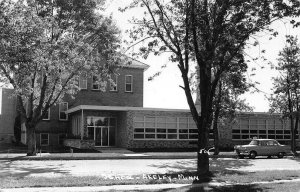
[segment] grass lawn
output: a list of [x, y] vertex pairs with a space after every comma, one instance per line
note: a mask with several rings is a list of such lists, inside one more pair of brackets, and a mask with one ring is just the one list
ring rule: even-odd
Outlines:
[[[115, 176], [107, 178], [101, 177], [75, 177], [71, 176], [57, 177], [18, 177], [8, 176], [0, 178], [0, 188], [10, 188], [33, 187], [54, 187], [87, 186], [119, 185], [130, 184], [136, 185], [141, 184], [154, 184], [171, 183], [192, 184], [194, 180], [198, 180], [194, 173], [173, 173], [175, 174], [155, 175], [145, 175], [127, 176], [123, 177], [119, 176]], [[224, 189], [221, 191], [253, 191], [251, 190], [241, 190], [244, 189], [254, 189], [258, 185], [249, 183], [266, 181], [283, 180], [291, 180], [296, 178], [300, 178], [300, 171], [293, 171], [284, 170], [280, 171], [268, 171], [248, 172], [232, 171], [212, 172], [212, 181], [222, 182], [231, 185], [226, 185], [218, 187], [212, 187], [213, 191], [219, 191], [219, 189]], [[266, 186], [266, 189], [274, 186], [274, 184], [269, 185], [267, 184], [259, 184], [259, 186]], [[279, 189], [281, 184], [277, 184]], [[286, 191], [283, 186], [282, 191]], [[297, 184], [299, 188], [300, 183]]]

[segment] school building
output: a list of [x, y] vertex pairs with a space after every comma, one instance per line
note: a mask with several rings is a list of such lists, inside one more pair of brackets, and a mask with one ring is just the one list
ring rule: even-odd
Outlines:
[[[74, 99], [68, 98], [50, 109], [45, 117], [38, 125], [36, 131], [37, 147], [41, 147], [50, 150], [65, 146], [77, 148], [91, 148], [112, 147], [132, 149], [159, 149], [197, 148], [197, 129], [189, 110], [173, 109], [145, 108], [143, 106], [144, 72], [149, 66], [134, 59], [131, 65], [121, 67], [118, 71], [118, 75], [113, 77], [114, 83], [108, 83], [105, 92], [101, 91], [98, 81], [96, 76], [84, 78], [80, 76], [79, 80], [80, 90], [77, 94]], [[229, 148], [236, 144], [241, 144], [248, 143], [253, 137], [277, 139], [280, 143], [289, 143], [291, 135], [290, 131], [289, 122], [281, 120], [280, 114], [259, 113], [255, 112], [253, 113], [244, 113], [238, 114], [236, 118], [223, 124], [219, 124], [219, 133], [220, 143], [223, 148]], [[14, 120], [16, 116], [16, 103], [14, 98], [10, 96], [12, 90], [8, 89], [0, 88], [0, 143], [9, 142], [13, 141], [14, 131]], [[26, 131], [24, 126], [22, 126], [22, 136], [21, 141], [26, 145]], [[299, 130], [296, 137], [299, 146]], [[211, 130], [210, 135], [210, 139], [214, 138]]]

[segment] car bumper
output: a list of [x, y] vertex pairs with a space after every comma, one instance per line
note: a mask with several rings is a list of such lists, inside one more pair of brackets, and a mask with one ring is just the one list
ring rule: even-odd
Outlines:
[[249, 152], [247, 151], [243, 151], [235, 150], [235, 153], [238, 155], [248, 156], [249, 154]]

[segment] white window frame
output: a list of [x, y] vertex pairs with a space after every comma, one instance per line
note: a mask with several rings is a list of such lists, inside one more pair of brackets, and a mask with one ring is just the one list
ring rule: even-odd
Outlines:
[[65, 112], [66, 111], [61, 111], [61, 104], [65, 104], [66, 103], [67, 107], [66, 112], [68, 109], [68, 102], [67, 102], [63, 102], [59, 103], [59, 120], [62, 121], [67, 121], [68, 119], [68, 114], [66, 114], [66, 119], [62, 119], [61, 116], [61, 112]]
[[[78, 78], [79, 82], [78, 83], [80, 91], [81, 90], [86, 90], [87, 88], [87, 75], [86, 74], [82, 74], [79, 76], [79, 80]], [[81, 84], [82, 81], [83, 84]]]
[[[49, 146], [49, 133], [40, 133], [40, 146]], [[42, 144], [42, 135], [47, 135], [47, 144]]]
[[[41, 119], [43, 120], [50, 120], [50, 108], [48, 108], [48, 117], [46, 118]], [[41, 111], [41, 113], [42, 113], [42, 112]]]
[[113, 92], [117, 92], [118, 90], [118, 75], [114, 75], [112, 76], [116, 78], [114, 79], [111, 78], [112, 81], [114, 81], [115, 85], [112, 84], [112, 82], [110, 82], [110, 91]]
[[[125, 92], [130, 93], [134, 92], [133, 91], [133, 75], [125, 75]], [[126, 85], [129, 84], [131, 85], [131, 89], [129, 92], [126, 88]], [[127, 81], [127, 77], [131, 77], [131, 82], [129, 83], [127, 83], [126, 79]]]

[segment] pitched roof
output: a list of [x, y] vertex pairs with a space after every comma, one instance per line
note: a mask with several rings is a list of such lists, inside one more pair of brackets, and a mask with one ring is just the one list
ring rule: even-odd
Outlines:
[[124, 63], [121, 65], [122, 67], [135, 68], [147, 70], [150, 66], [142, 62], [128, 56], [124, 55], [122, 55], [124, 60]]

